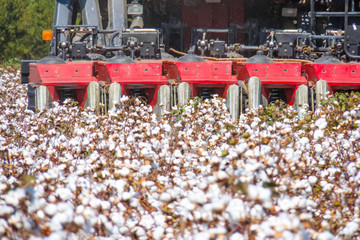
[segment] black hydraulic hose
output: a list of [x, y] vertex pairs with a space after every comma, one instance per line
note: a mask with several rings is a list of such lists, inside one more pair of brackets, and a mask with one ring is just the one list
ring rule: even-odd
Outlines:
[[79, 41], [82, 42], [87, 38], [93, 34], [90, 33], [85, 34], [84, 37], [83, 35]]
[[[115, 40], [116, 37], [120, 37], [120, 32], [115, 32], [111, 35], [110, 40], [110, 46], [115, 47], [116, 46], [114, 40], [115, 42]], [[120, 41], [120, 47], [122, 44]], [[121, 39], [119, 40], [121, 41]]]
[[[344, 25], [345, 34], [346, 34], [346, 30], [348, 27], [348, 18], [349, 4], [349, 0], [345, 0], [345, 18], [344, 20], [345, 24], [344, 22], [345, 27]], [[347, 56], [354, 59], [360, 59], [360, 56], [359, 55], [355, 55], [349, 52], [347, 48], [347, 36], [345, 36], [344, 43], [344, 50]]]

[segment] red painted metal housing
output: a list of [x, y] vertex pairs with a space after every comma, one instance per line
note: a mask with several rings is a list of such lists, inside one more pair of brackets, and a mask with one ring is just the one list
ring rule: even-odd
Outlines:
[[103, 81], [116, 82], [120, 84], [122, 88], [122, 94], [129, 96], [131, 95], [131, 91], [139, 89], [143, 90], [146, 94], [149, 105], [153, 107], [157, 104], [157, 97], [159, 88], [163, 85], [168, 85], [170, 80], [176, 80], [179, 78], [176, 69], [175, 62], [169, 61], [154, 60], [150, 61], [141, 61], [134, 63], [113, 63], [99, 62], [95, 64], [95, 68], [99, 81]]
[[305, 64], [305, 72], [308, 76], [308, 80], [315, 82], [319, 80], [325, 80], [328, 84], [330, 93], [333, 94], [340, 90], [360, 90], [360, 64], [354, 63], [343, 63], [341, 64]]
[[289, 105], [294, 105], [296, 91], [300, 85], [307, 85], [308, 81], [302, 74], [303, 68], [303, 63], [294, 63], [290, 62], [282, 63], [253, 63], [235, 62], [234, 69], [236, 73], [237, 79], [243, 81], [247, 82], [251, 77], [257, 77], [261, 80], [262, 86], [263, 95], [269, 100], [270, 89], [276, 88], [280, 89], [284, 89], [286, 101]]
[[91, 81], [98, 81], [95, 75], [94, 68], [94, 61], [77, 61], [75, 62], [68, 62], [65, 64], [46, 64], [30, 63], [30, 72], [29, 81], [37, 86], [42, 85], [46, 86], [49, 90], [52, 101], [60, 101], [59, 91], [61, 90], [68, 89], [75, 90], [76, 99], [81, 107], [83, 107], [87, 96], [87, 87]]
[[191, 92], [192, 96], [199, 96], [200, 88], [214, 88], [214, 93], [221, 97], [226, 98], [226, 92], [229, 86], [233, 84], [237, 84], [238, 81], [232, 70], [232, 62], [228, 61], [218, 62], [209, 61], [205, 62], [177, 62], [176, 65], [182, 82], [186, 82], [190, 84]]
[[[193, 4], [187, 4], [185, 0], [183, 2], [181, 14], [182, 14], [182, 22], [186, 27], [184, 35], [184, 49], [190, 49], [190, 41], [193, 28], [217, 28], [224, 29], [234, 24], [243, 24], [245, 21], [245, 0], [222, 0], [216, 3], [214, 2], [210, 3], [205, 0], [200, 0], [198, 1], [193, 1]], [[228, 41], [228, 37], [227, 33], [207, 33], [207, 39], [218, 39]], [[243, 33], [238, 32], [238, 42], [243, 42]]]

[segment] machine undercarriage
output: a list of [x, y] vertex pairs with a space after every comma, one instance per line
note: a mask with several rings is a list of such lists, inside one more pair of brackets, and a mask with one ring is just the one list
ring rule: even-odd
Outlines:
[[360, 4], [359, 0], [329, 1], [303, 0], [299, 1], [275, 0], [271, 1], [265, 0], [250, 1], [240, 0], [128, 0], [109, 0], [105, 1], [89, 0], [57, 0], [49, 56], [41, 60], [26, 60], [22, 62], [22, 83], [28, 83], [29, 109], [38, 110], [49, 107], [52, 101], [62, 101], [68, 98], [76, 100], [81, 107], [93, 107], [99, 112], [105, 112], [113, 107], [123, 95], [140, 97], [153, 107], [156, 112], [160, 114], [176, 105], [186, 104], [188, 98], [197, 96], [208, 99], [215, 94], [225, 98], [234, 122], [246, 108], [252, 108], [280, 100], [294, 106], [298, 110], [305, 106], [314, 109], [327, 94], [339, 91], [358, 91], [360, 87], [360, 51]]

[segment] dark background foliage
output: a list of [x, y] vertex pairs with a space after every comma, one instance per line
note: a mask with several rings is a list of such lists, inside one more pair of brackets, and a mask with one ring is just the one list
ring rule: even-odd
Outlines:
[[42, 31], [48, 29], [52, 29], [52, 24], [54, 12], [55, 0], [0, 0], [0, 4], [2, 11], [0, 15], [0, 62], [17, 62], [23, 59], [38, 59], [46, 56], [49, 50], [49, 43], [42, 40]]

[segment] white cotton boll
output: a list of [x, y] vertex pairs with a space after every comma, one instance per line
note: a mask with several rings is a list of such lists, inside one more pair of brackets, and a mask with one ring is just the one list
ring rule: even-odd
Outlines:
[[159, 200], [166, 203], [171, 201], [171, 195], [169, 193], [165, 192], [164, 192], [160, 195], [160, 199]]
[[223, 171], [220, 171], [216, 173], [216, 176], [218, 180], [223, 180], [228, 178], [228, 177], [227, 173]]
[[248, 149], [245, 153], [245, 157], [248, 158], [254, 158], [255, 156], [254, 155], [254, 151], [249, 149], [249, 151]]
[[35, 163], [33, 159], [31, 158], [26, 158], [25, 160], [25, 164], [29, 166], [33, 165]]
[[39, 137], [37, 135], [33, 135], [29, 137], [28, 140], [28, 141], [32, 142], [36, 142], [34, 141], [38, 140]]
[[225, 203], [218, 201], [216, 201], [211, 204], [207, 204], [210, 205], [212, 210], [216, 212], [218, 212], [223, 210], [225, 205], [223, 204]]
[[298, 159], [294, 159], [294, 154], [295, 152], [293, 148], [286, 148], [285, 153], [286, 158], [288, 161], [292, 160], [296, 161]]
[[99, 208], [101, 204], [101, 200], [95, 197], [94, 197], [90, 199], [89, 203], [91, 207], [95, 209]]
[[229, 215], [230, 217], [231, 223], [237, 223], [242, 220], [246, 218], [248, 214], [247, 213], [247, 207], [246, 209], [244, 202], [240, 199], [236, 198], [231, 200], [230, 201], [226, 209], [226, 211]]
[[250, 213], [250, 214], [253, 219], [260, 220], [266, 215], [262, 206], [258, 204], [255, 205], [255, 206], [251, 208]]
[[120, 233], [124, 235], [129, 233], [129, 228], [125, 226], [121, 226], [123, 227], [120, 227], [119, 232], [120, 230]]
[[220, 158], [216, 156], [212, 156], [210, 159], [210, 163], [213, 164], [219, 163], [221, 160]]
[[123, 217], [123, 215], [118, 212], [114, 212], [110, 214], [110, 218], [113, 223], [120, 227], [124, 225], [125, 221]]
[[181, 122], [178, 122], [173, 125], [175, 128], [181, 128], [182, 126]]
[[166, 123], [166, 124], [163, 125], [163, 130], [164, 128], [165, 132], [169, 133], [173, 130], [172, 129], [170, 125]]
[[4, 234], [9, 227], [5, 219], [1, 218], [0, 221], [0, 235]]
[[316, 140], [316, 141], [324, 137], [324, 133], [323, 130], [321, 130], [317, 129], [316, 131], [315, 129], [314, 136], [314, 140]]
[[213, 228], [209, 229], [209, 233], [212, 235], [224, 235], [228, 232], [227, 231], [224, 227], [215, 227], [217, 228]]
[[130, 174], [130, 170], [126, 167], [124, 167], [119, 170], [119, 174], [124, 177], [128, 176]]
[[351, 144], [347, 139], [343, 139], [342, 141], [342, 145], [344, 149], [350, 149], [351, 145]]
[[306, 207], [306, 199], [303, 199], [303, 198], [299, 200], [297, 204], [297, 207], [301, 209], [302, 209]]
[[83, 128], [79, 128], [75, 129], [75, 134], [79, 136], [83, 136], [86, 132], [87, 131]]
[[45, 217], [45, 213], [41, 210], [39, 210], [36, 214], [39, 219], [44, 219]]
[[56, 220], [62, 224], [66, 224], [71, 222], [72, 220], [73, 215], [68, 213], [57, 213], [53, 218], [53, 219], [56, 218], [59, 220]]
[[135, 140], [133, 136], [131, 135], [127, 137], [126, 141], [129, 143], [133, 143]]
[[49, 216], [54, 216], [57, 211], [57, 206], [54, 204], [49, 204], [45, 207], [44, 211], [45, 209], [45, 213]]
[[52, 194], [50, 196], [49, 194], [48, 201], [52, 203], [56, 201], [56, 197]]
[[156, 128], [152, 129], [152, 133], [153, 135], [157, 135], [160, 131], [160, 128], [158, 127], [154, 127]]
[[327, 120], [324, 118], [320, 118], [315, 122], [315, 126], [319, 128], [319, 129], [323, 129], [326, 128], [327, 124]]
[[142, 185], [148, 188], [150, 188], [154, 186], [155, 184], [155, 182], [151, 181], [146, 181], [142, 183]]
[[101, 208], [105, 210], [109, 210], [111, 206], [110, 202], [108, 201], [101, 201]]
[[97, 223], [99, 224], [103, 224], [107, 222], [108, 222], [108, 220], [106, 216], [102, 214], [99, 214], [97, 217]]
[[140, 203], [138, 199], [136, 198], [131, 198], [130, 201], [130, 206], [134, 208], [138, 208], [140, 205]]
[[69, 190], [71, 189], [65, 188], [59, 188], [55, 191], [55, 195], [56, 195], [64, 201], [65, 201], [69, 200], [73, 198], [73, 193]]
[[135, 233], [138, 238], [144, 239], [145, 236], [146, 238], [146, 230], [145, 232], [144, 228], [140, 227], [136, 227]]
[[156, 226], [165, 227], [166, 223], [166, 217], [164, 215], [160, 214], [159, 214], [154, 217], [154, 218]]
[[18, 188], [15, 190], [9, 191], [7, 195], [6, 194], [4, 201], [9, 205], [13, 205], [11, 206], [18, 207], [20, 203], [21, 198], [22, 199], [25, 198], [26, 195], [24, 189], [20, 188]]
[[248, 148], [248, 144], [246, 143], [242, 143], [238, 145], [237, 145], [235, 150], [236, 150], [237, 153], [240, 154], [244, 153]]
[[139, 172], [140, 173], [144, 175], [149, 175], [151, 173], [152, 167], [151, 165], [144, 165], [140, 167]]
[[13, 216], [12, 214], [8, 220], [8, 223], [15, 226], [15, 227], [19, 229], [23, 227], [23, 225], [21, 219], [21, 214], [19, 213], [15, 213]]
[[45, 239], [48, 240], [60, 240], [67, 239], [68, 237], [66, 232], [60, 231], [62, 229], [58, 229]]
[[318, 234], [316, 239], [319, 240], [333, 240], [334, 238], [334, 237], [330, 232], [326, 231], [324, 232], [323, 232], [319, 234]]
[[130, 199], [132, 195], [128, 192], [123, 192], [122, 195], [122, 200], [126, 201]]
[[75, 137], [77, 138], [72, 138], [69, 142], [70, 145], [74, 147], [79, 146], [80, 145], [79, 138]]
[[158, 178], [157, 177], [159, 183], [163, 185], [165, 185], [169, 180], [169, 178], [165, 176], [159, 175]]
[[8, 206], [4, 205], [6, 206], [0, 206], [0, 216], [9, 215], [13, 213], [14, 211], [14, 209], [12, 207]]
[[108, 233], [112, 233], [112, 232], [114, 228], [113, 224], [110, 222], [105, 222], [104, 225]]
[[150, 230], [153, 227], [155, 222], [154, 221], [153, 217], [150, 215], [142, 215], [140, 223], [141, 227], [142, 225], [146, 230]]
[[245, 240], [246, 238], [241, 234], [237, 232], [237, 233], [232, 234], [229, 239], [230, 240]]
[[84, 213], [83, 212], [85, 208], [84, 205], [79, 205], [78, 207], [77, 205], [76, 212], [78, 214]]
[[210, 234], [207, 232], [200, 232], [202, 233], [198, 233], [194, 235], [193, 239], [196, 240], [209, 240], [210, 238]]
[[204, 192], [198, 189], [194, 191], [189, 194], [188, 199], [194, 203], [203, 204], [207, 202], [207, 198]]
[[0, 183], [0, 191], [2, 191], [6, 190], [8, 186], [6, 186], [8, 185], [4, 183]]
[[323, 149], [321, 145], [320, 144], [316, 144], [315, 147], [315, 152], [319, 154], [323, 152]]
[[180, 150], [178, 149], [176, 150], [175, 150], [173, 154], [175, 158], [183, 158], [183, 156]]
[[89, 145], [90, 144], [90, 140], [86, 137], [85, 136], [82, 140], [82, 146], [84, 147]]
[[350, 176], [355, 176], [358, 172], [357, 167], [356, 169], [356, 164], [354, 162], [350, 162], [347, 167], [347, 171]]
[[357, 222], [351, 221], [352, 222], [348, 222], [345, 227], [342, 231], [343, 234], [348, 237], [352, 237], [359, 229], [359, 224]]
[[261, 148], [261, 155], [265, 156], [269, 155], [272, 150], [272, 148], [270, 146], [266, 145], [262, 145]]
[[182, 200], [181, 199], [180, 205], [184, 208], [189, 211], [193, 211], [195, 209], [195, 205], [191, 202], [190, 201], [190, 200], [186, 198]]
[[156, 227], [154, 230], [152, 235], [155, 240], [159, 240], [163, 239], [164, 229], [163, 227]]
[[248, 197], [253, 200], [261, 200], [263, 201], [271, 199], [271, 190], [267, 188], [263, 188], [262, 186], [256, 185], [249, 185], [248, 188]]

